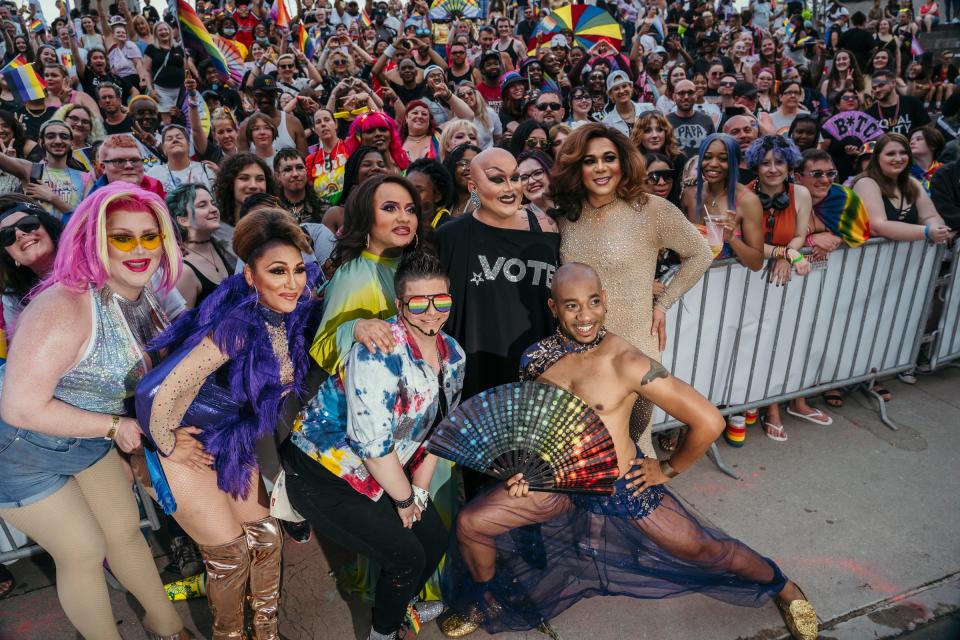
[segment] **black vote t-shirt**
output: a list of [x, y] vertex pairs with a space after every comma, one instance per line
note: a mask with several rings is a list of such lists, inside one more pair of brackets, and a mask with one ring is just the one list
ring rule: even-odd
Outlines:
[[[453, 302], [453, 309], [444, 330], [462, 346], [466, 355], [466, 369], [462, 398], [466, 399], [488, 388], [517, 381], [521, 354], [531, 345], [555, 331], [555, 322], [547, 306], [553, 275], [559, 262], [560, 236], [556, 233], [502, 229], [489, 226], [469, 215], [454, 220], [436, 230], [435, 240], [439, 257], [447, 270]], [[536, 217], [530, 216], [532, 230], [537, 228]]]

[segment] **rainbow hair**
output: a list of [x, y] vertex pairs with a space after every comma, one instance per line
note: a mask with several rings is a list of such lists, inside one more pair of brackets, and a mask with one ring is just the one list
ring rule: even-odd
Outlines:
[[370, 112], [358, 116], [352, 123], [345, 143], [347, 154], [352, 155], [361, 145], [361, 134], [372, 129], [383, 127], [389, 129], [391, 136], [389, 151], [394, 162], [400, 170], [405, 170], [410, 164], [409, 157], [402, 146], [398, 127], [395, 120], [383, 112]]
[[160, 292], [166, 294], [174, 288], [182, 270], [182, 255], [177, 243], [177, 235], [164, 201], [156, 194], [126, 182], [114, 182], [96, 190], [77, 207], [59, 242], [56, 258], [51, 273], [38, 287], [38, 292], [57, 284], [77, 293], [84, 291], [92, 284], [96, 288], [100, 288], [106, 284], [110, 277], [106, 217], [120, 211], [151, 213], [157, 221], [163, 238], [160, 265], [163, 277], [158, 288]]
[[728, 157], [728, 176], [726, 188], [727, 194], [727, 209], [736, 210], [736, 191], [738, 183], [739, 173], [740, 150], [738, 142], [731, 135], [720, 133], [715, 133], [707, 136], [700, 145], [697, 160], [697, 166], [698, 174], [696, 182], [696, 215], [700, 217], [703, 207], [703, 201], [702, 197], [704, 184], [703, 175], [703, 159], [706, 152], [713, 142], [718, 140], [722, 142]]

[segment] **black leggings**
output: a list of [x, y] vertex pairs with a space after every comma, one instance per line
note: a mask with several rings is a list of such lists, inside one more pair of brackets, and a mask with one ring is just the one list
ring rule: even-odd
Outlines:
[[384, 494], [379, 501], [373, 501], [355, 490], [346, 482], [306, 455], [288, 440], [281, 448], [281, 462], [287, 474], [286, 485], [290, 503], [308, 521], [316, 532], [343, 546], [366, 556], [380, 564], [381, 572], [377, 580], [373, 613], [373, 629], [382, 634], [388, 634], [400, 629], [408, 603], [423, 587], [438, 565], [446, 550], [449, 533], [432, 505], [411, 529], [404, 528], [388, 496]]

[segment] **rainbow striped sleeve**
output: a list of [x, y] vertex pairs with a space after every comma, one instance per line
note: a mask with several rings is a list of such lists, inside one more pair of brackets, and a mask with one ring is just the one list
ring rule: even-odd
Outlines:
[[866, 208], [857, 194], [851, 189], [838, 184], [834, 184], [823, 201], [814, 208], [814, 212], [830, 231], [840, 236], [849, 247], [857, 247], [863, 244], [870, 236], [870, 229], [869, 218]]

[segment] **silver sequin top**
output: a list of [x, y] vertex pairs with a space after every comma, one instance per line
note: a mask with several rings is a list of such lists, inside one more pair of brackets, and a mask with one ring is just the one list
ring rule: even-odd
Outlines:
[[145, 289], [139, 300], [134, 303], [123, 299], [105, 285], [100, 290], [90, 289], [92, 324], [87, 348], [80, 362], [62, 376], [54, 392], [54, 397], [79, 408], [95, 412], [122, 415], [126, 413], [124, 401], [133, 395], [136, 385], [146, 372], [148, 366], [144, 356], [145, 341], [151, 339], [162, 331], [167, 322], [161, 306], [149, 290]]

